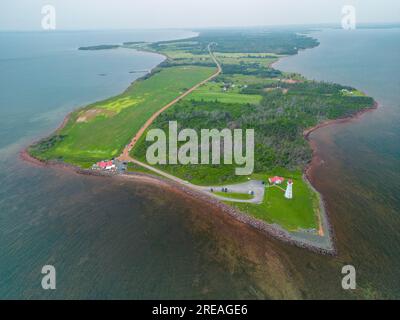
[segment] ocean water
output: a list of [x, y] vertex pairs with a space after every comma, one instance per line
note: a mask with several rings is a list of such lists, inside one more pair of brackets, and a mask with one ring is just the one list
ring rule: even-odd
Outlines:
[[[124, 50], [81, 52], [75, 49], [80, 46], [148, 40], [161, 40], [193, 35], [185, 31], [139, 31], [40, 33], [0, 33], [2, 48], [0, 55], [0, 284], [0, 298], [78, 299], [209, 298], [364, 298], [382, 297], [400, 298], [399, 285], [400, 273], [399, 162], [400, 54], [399, 29], [360, 30], [350, 33], [338, 30], [325, 30], [314, 35], [320, 39], [321, 46], [282, 60], [278, 67], [289, 71], [298, 71], [311, 78], [353, 85], [371, 95], [382, 104], [380, 108], [351, 123], [321, 129], [312, 135], [319, 147], [319, 155], [324, 161], [313, 173], [316, 186], [324, 195], [337, 239], [338, 257], [323, 256], [283, 243], [231, 219], [208, 204], [163, 187], [140, 182], [78, 175], [61, 169], [38, 167], [21, 161], [17, 153], [25, 146], [55, 129], [69, 111], [79, 106], [119, 93], [140, 74], [128, 71], [147, 70], [161, 61], [160, 56]], [[41, 288], [41, 267], [47, 264], [55, 265], [57, 273], [57, 290], [47, 292]], [[352, 263], [357, 269], [357, 290], [349, 292], [341, 288], [341, 267]]]
[[[0, 298], [141, 298], [178, 296], [187, 294], [187, 289], [183, 290], [189, 274], [196, 272], [187, 261], [200, 262], [189, 234], [185, 234], [184, 220], [176, 218], [177, 212], [186, 210], [182, 205], [166, 198], [161, 189], [150, 189], [144, 185], [81, 176], [55, 169], [35, 167], [20, 160], [18, 155], [21, 149], [37, 139], [50, 133], [59, 125], [67, 113], [75, 108], [122, 92], [129, 84], [162, 61], [162, 56], [125, 49], [98, 51], [77, 51], [78, 46], [115, 43], [126, 41], [158, 41], [193, 36], [193, 32], [177, 30], [167, 31], [145, 31], [26, 33], [20, 32], [0, 33], [2, 48], [0, 55], [0, 194]], [[53, 264], [57, 271], [57, 291], [49, 293], [41, 289], [41, 267], [46, 264]]]
[[359, 282], [369, 296], [400, 298], [400, 100], [400, 28], [392, 29], [362, 29], [349, 32], [342, 30], [327, 30], [313, 34], [320, 40], [321, 44], [317, 49], [302, 51], [299, 55], [283, 59], [276, 67], [285, 70], [298, 72], [312, 79], [335, 82], [356, 87], [373, 97], [379, 104], [379, 108], [348, 123], [335, 125], [317, 131], [311, 136], [317, 143], [322, 162], [313, 173], [316, 187], [325, 195], [338, 240], [339, 258], [343, 257], [359, 271]]
[[124, 89], [135, 79], [145, 74], [144, 72], [130, 73], [132, 71], [146, 71], [162, 61], [162, 56], [125, 49], [96, 51], [78, 51], [79, 47], [105, 43], [120, 44], [128, 39], [134, 38], [138, 41], [149, 41], [161, 39], [171, 39], [175, 34], [178, 38], [194, 34], [190, 32], [178, 31], [128, 32], [130, 31], [108, 32], [60, 32], [55, 33], [37, 32], [0, 32], [0, 39], [2, 46], [0, 53], [0, 86], [2, 90], [0, 97], [0, 149], [28, 136], [35, 136], [42, 135], [44, 128], [51, 131], [58, 122], [71, 110], [82, 105], [120, 93]]

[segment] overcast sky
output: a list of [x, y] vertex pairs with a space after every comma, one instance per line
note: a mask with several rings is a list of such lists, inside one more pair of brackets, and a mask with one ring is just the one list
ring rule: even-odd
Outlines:
[[219, 26], [252, 26], [275, 25], [333, 23], [340, 24], [342, 5], [353, 5], [356, 9], [357, 22], [400, 22], [400, 0], [235, 0], [0, 0], [0, 30], [39, 30], [41, 26], [41, 10], [43, 5], [50, 4], [55, 7], [57, 16], [57, 29], [124, 29], [147, 28], [182, 28]]

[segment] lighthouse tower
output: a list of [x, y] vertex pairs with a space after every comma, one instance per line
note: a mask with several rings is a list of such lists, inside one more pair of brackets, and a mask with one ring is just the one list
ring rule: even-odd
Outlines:
[[290, 199], [292, 199], [293, 195], [292, 186], [293, 186], [293, 182], [292, 180], [288, 180], [287, 185], [287, 187], [285, 193], [285, 198]]

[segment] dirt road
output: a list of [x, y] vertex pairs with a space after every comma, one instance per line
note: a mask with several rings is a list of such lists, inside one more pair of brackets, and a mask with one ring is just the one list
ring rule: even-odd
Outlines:
[[[206, 194], [220, 200], [224, 200], [233, 202], [248, 203], [253, 203], [258, 204], [262, 203], [264, 199], [265, 187], [262, 183], [262, 181], [254, 180], [250, 180], [246, 182], [228, 185], [214, 186], [200, 186], [192, 184], [188, 181], [184, 180], [148, 165], [135, 159], [131, 158], [131, 162], [136, 164], [149, 170], [159, 175], [167, 178], [178, 183], [186, 186], [195, 190]], [[218, 195], [211, 191], [211, 189], [217, 191], [222, 188], [227, 188], [230, 192], [248, 194], [249, 191], [253, 191], [254, 197], [250, 199], [239, 199], [229, 198], [229, 193], [227, 193], [225, 197]]]
[[131, 141], [129, 145], [125, 147], [122, 153], [117, 160], [134, 163], [162, 176], [163, 176], [176, 182], [187, 186], [196, 190], [207, 194], [221, 200], [229, 200], [233, 202], [261, 203], [263, 200], [265, 188], [261, 183], [261, 181], [249, 181], [245, 183], [226, 186], [232, 191], [246, 194], [250, 191], [254, 191], [254, 198], [248, 200], [234, 199], [230, 199], [228, 194], [226, 197], [219, 196], [210, 191], [212, 188], [217, 190], [217, 187], [211, 187], [197, 186], [179, 178], [141, 162], [131, 157], [129, 153], [146, 130], [161, 113], [204, 84], [218, 76], [223, 70], [211, 50], [211, 44], [208, 44], [208, 50], [210, 55], [217, 66], [217, 70], [213, 75], [197, 84], [153, 114], [140, 129]]
[[215, 57], [211, 50], [211, 42], [208, 46], [208, 50], [211, 57], [215, 63], [217, 67], [217, 71], [212, 75], [208, 78], [202, 81], [191, 88], [163, 107], [151, 116], [136, 134], [128, 145], [124, 149], [122, 153], [117, 159], [121, 161], [132, 162], [132, 158], [129, 154], [132, 149], [136, 143], [141, 137], [146, 130], [160, 114], [188, 95], [195, 90], [204, 84], [218, 76], [222, 71], [221, 66]]

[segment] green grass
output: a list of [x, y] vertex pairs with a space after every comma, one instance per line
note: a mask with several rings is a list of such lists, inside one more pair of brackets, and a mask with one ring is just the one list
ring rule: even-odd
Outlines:
[[[263, 204], [239, 203], [231, 204], [244, 212], [258, 219], [266, 221], [270, 223], [275, 223], [287, 229], [292, 231], [300, 229], [318, 229], [318, 220], [317, 215], [319, 211], [319, 202], [318, 195], [312, 190], [309, 187], [305, 181], [303, 181], [301, 173], [294, 173], [289, 176], [294, 181], [293, 188], [293, 199], [286, 199], [282, 190], [275, 186], [267, 187], [265, 194]], [[284, 190], [286, 187], [286, 181], [281, 186]]]
[[259, 95], [255, 95], [243, 94], [239, 93], [240, 86], [235, 86], [235, 88], [230, 88], [226, 91], [223, 91], [223, 84], [219, 83], [211, 82], [204, 85], [197, 89], [185, 98], [186, 100], [203, 101], [217, 101], [223, 103], [257, 104], [261, 101], [262, 97]]
[[159, 174], [144, 167], [138, 165], [134, 163], [128, 163], [127, 170], [128, 172], [137, 173], [143, 173], [164, 178], [166, 178], [165, 177]]
[[279, 80], [278, 79], [262, 78], [258, 76], [253, 75], [233, 74], [231, 75], [224, 75], [224, 79], [225, 78], [227, 82], [230, 82], [240, 86], [241, 85], [257, 84], [262, 83], [266, 85], [271, 84], [275, 84], [279, 82]]
[[[192, 86], [205, 79], [215, 72], [215, 68], [195, 66], [182, 66], [162, 69], [145, 80], [136, 81], [127, 91], [120, 95], [91, 105], [73, 113], [65, 128], [58, 132], [59, 139], [55, 139], [53, 144], [45, 142], [30, 148], [31, 153], [41, 159], [58, 159], [84, 167], [88, 167], [93, 163], [102, 159], [107, 159], [118, 156], [126, 145], [151, 115]], [[101, 110], [111, 109], [111, 113], [98, 112], [95, 117], [91, 118], [87, 121], [76, 121], [88, 110]]]
[[93, 107], [101, 109], [109, 110], [117, 113], [128, 107], [131, 107], [143, 101], [143, 98], [136, 97], [130, 96], [125, 96], [127, 97], [116, 98], [109, 101], [106, 100], [104, 103], [100, 103], [93, 106]]
[[235, 199], [240, 200], [249, 200], [254, 198], [254, 196], [249, 194], [228, 192], [229, 193], [221, 192], [212, 192], [215, 194], [219, 196], [221, 196], [227, 198]]
[[[221, 186], [227, 184], [237, 183], [244, 182], [248, 180], [248, 176], [236, 176], [234, 170], [235, 166], [231, 165], [184, 165], [171, 165], [154, 165], [154, 167], [187, 181], [188, 181], [196, 185], [207, 186]], [[137, 158], [145, 163], [147, 163], [144, 157], [135, 157]]]
[[194, 59], [192, 60], [202, 59], [209, 60], [210, 58], [211, 57], [207, 54], [193, 54], [188, 52], [169, 50], [163, 50], [162, 53], [173, 59]]
[[343, 96], [354, 97], [364, 97], [366, 96], [365, 93], [362, 92], [358, 90], [348, 90], [344, 89], [340, 91]]
[[215, 55], [222, 64], [228, 64], [251, 63], [258, 63], [263, 66], [268, 67], [273, 63], [277, 61], [279, 57], [278, 55], [266, 53], [218, 53], [218, 51]]

